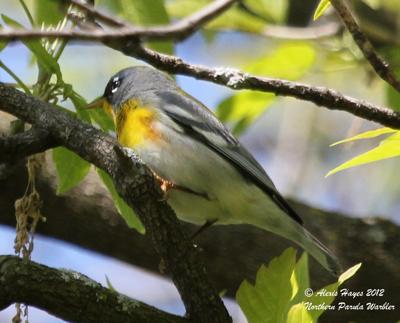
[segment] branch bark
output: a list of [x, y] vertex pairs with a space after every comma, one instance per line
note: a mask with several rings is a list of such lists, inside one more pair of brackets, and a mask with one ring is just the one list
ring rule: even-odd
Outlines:
[[[122, 52], [126, 55], [142, 60], [164, 71], [175, 74], [181, 74], [225, 86], [237, 90], [247, 89], [273, 93], [280, 96], [288, 96], [313, 103], [319, 106], [323, 106], [329, 109], [345, 111], [362, 118], [389, 127], [400, 129], [400, 114], [390, 109], [350, 97], [328, 88], [315, 86], [278, 79], [263, 77], [258, 77], [232, 68], [211, 68], [190, 64], [175, 56], [162, 54], [142, 46], [140, 42], [143, 39], [170, 39], [176, 37], [186, 37], [198, 29], [202, 25], [232, 5], [234, 1], [225, 1], [221, 0], [186, 18], [177, 23], [167, 26], [143, 28], [133, 27], [117, 19], [98, 13], [98, 17], [102, 18], [106, 16], [109, 21], [121, 27], [115, 30], [107, 31], [92, 28], [82, 31], [41, 31], [19, 30], [0, 30], [0, 39], [13, 41], [27, 38], [48, 36], [75, 39], [81, 39], [89, 41], [101, 41], [108, 46]], [[90, 13], [96, 16], [97, 10], [92, 7]]]
[[0, 84], [0, 109], [9, 113], [39, 128], [44, 128], [55, 140], [82, 157], [110, 174], [120, 195], [136, 212], [145, 226], [146, 230], [172, 278], [180, 294], [185, 305], [188, 317], [199, 322], [229, 322], [232, 321], [215, 289], [209, 283], [204, 265], [199, 259], [198, 252], [181, 228], [173, 211], [162, 198], [162, 192], [152, 173], [135, 155], [127, 153], [114, 139], [96, 129], [45, 103], [34, 97], [26, 95], [15, 89]]
[[[157, 254], [151, 246], [150, 238], [128, 228], [124, 222], [118, 215], [111, 200], [94, 171], [90, 173], [84, 183], [62, 196], [55, 195], [56, 175], [50, 156], [37, 179], [37, 187], [44, 201], [42, 211], [47, 218], [47, 222], [38, 226], [39, 234], [54, 237], [101, 253], [158, 273], [159, 263]], [[396, 304], [400, 304], [400, 282], [398, 271], [400, 264], [400, 227], [382, 218], [354, 219], [343, 215], [325, 211], [292, 200], [291, 204], [302, 216], [308, 229], [321, 239], [339, 258], [345, 269], [359, 262], [363, 263], [361, 270], [345, 287], [355, 291], [364, 290], [368, 288], [385, 288], [384, 300]], [[214, 226], [208, 229], [198, 237], [196, 242], [207, 267], [208, 276], [218, 290], [226, 290], [228, 296], [234, 297], [237, 288], [244, 279], [254, 280], [256, 272], [263, 263], [267, 263], [291, 244], [286, 240], [253, 227], [244, 225]], [[0, 197], [0, 223], [14, 227], [14, 201], [24, 192], [26, 185], [25, 169], [22, 164], [9, 179], [0, 181], [1, 192]], [[396, 312], [342, 311], [329, 311], [321, 317], [321, 322], [344, 322], [353, 321], [372, 322], [392, 322], [397, 321]], [[332, 282], [332, 278], [316, 262], [311, 262], [311, 281], [315, 287], [320, 287]], [[183, 229], [190, 234], [196, 231], [196, 227], [185, 224]], [[359, 298], [360, 302], [372, 301], [367, 298]], [[350, 301], [345, 298], [340, 301]]]
[[[20, 29], [0, 30], [0, 39], [8, 41], [33, 39], [38, 38], [56, 38], [104, 42], [111, 41], [130, 41], [147, 40], [151, 39], [156, 40], [174, 39], [179, 40], [183, 40], [192, 34], [199, 28], [220, 14], [234, 4], [238, 0], [217, 0], [190, 16], [169, 25], [149, 27], [146, 28], [129, 25], [117, 19], [112, 19], [108, 16], [103, 14], [97, 14], [97, 10], [91, 9], [90, 13], [109, 23], [119, 26], [121, 28], [108, 30], [99, 29], [81, 30], [28, 30]], [[79, 5], [81, 9], [88, 10], [89, 6]], [[73, 3], [77, 5], [77, 0]]]
[[226, 86], [236, 90], [247, 89], [273, 93], [280, 96], [289, 96], [302, 100], [312, 102], [318, 106], [322, 106], [332, 110], [336, 110], [345, 111], [362, 118], [368, 120], [393, 128], [400, 129], [400, 114], [390, 109], [379, 106], [341, 94], [341, 93], [325, 87], [316, 87], [305, 84], [272, 78], [262, 77], [258, 77], [235, 69], [227, 68], [210, 68], [203, 66], [190, 64], [177, 57], [170, 55], [162, 54], [134, 43], [127, 42], [121, 50], [127, 55], [138, 58], [160, 69], [170, 73], [181, 74], [203, 80]]
[[131, 299], [108, 288], [103, 287], [98, 283], [83, 275], [72, 271], [54, 269], [31, 261], [27, 262], [15, 256], [0, 256], [0, 310], [1, 310], [16, 302], [28, 304], [44, 310], [64, 320], [71, 322], [132, 322], [155, 323], [186, 323], [191, 321], [187, 319], [164, 312], [136, 300]]
[[9, 137], [0, 137], [0, 163], [5, 162], [9, 162], [21, 159], [30, 155], [37, 153], [42, 152], [53, 147], [57, 145], [56, 141], [50, 136], [48, 132], [42, 129], [32, 128], [25, 132], [13, 135]]

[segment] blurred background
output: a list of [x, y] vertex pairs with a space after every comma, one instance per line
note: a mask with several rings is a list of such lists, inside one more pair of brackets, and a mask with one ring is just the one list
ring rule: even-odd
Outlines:
[[[239, 137], [241, 141], [264, 167], [282, 194], [326, 211], [337, 211], [352, 217], [366, 217], [379, 216], [400, 224], [400, 183], [399, 158], [389, 159], [346, 170], [325, 178], [327, 172], [349, 159], [376, 146], [381, 138], [330, 147], [334, 142], [380, 126], [355, 117], [347, 113], [328, 110], [303, 101], [256, 92], [234, 92], [224, 87], [178, 75], [175, 79], [183, 89], [215, 111]], [[340, 23], [332, 12], [328, 12], [316, 22], [312, 22], [312, 16], [318, 1], [305, 1], [300, 9], [294, 0], [263, 0], [258, 11], [253, 1], [244, 1], [246, 8], [235, 8], [231, 17], [227, 14], [183, 42], [167, 48], [187, 62], [215, 67], [232, 67], [260, 75], [295, 80], [314, 85], [329, 87], [345, 94], [383, 106], [400, 109], [400, 98], [391, 92], [387, 85], [374, 75], [347, 33], [342, 32]], [[184, 309], [175, 288], [169, 281], [122, 262], [49, 238], [37, 235], [32, 259], [46, 265], [71, 269], [82, 273], [105, 285], [107, 276], [116, 290], [170, 312], [184, 314]], [[74, 42], [68, 45], [60, 60], [64, 80], [72, 85], [88, 102], [102, 93], [110, 76], [124, 67], [143, 63], [104, 46]], [[379, 50], [390, 62], [392, 66], [400, 71], [400, 5], [397, 0], [352, 1], [363, 27]], [[0, 53], [0, 59], [27, 84], [35, 83], [37, 71], [29, 51], [21, 43], [12, 43]], [[204, 5], [208, 1], [181, 0], [169, 1], [164, 2], [170, 19], [177, 19]], [[17, 1], [0, 0], [0, 12], [28, 26], [27, 18]], [[0, 224], [0, 254], [13, 254], [14, 230]], [[42, 311], [29, 308], [29, 322], [62, 322]], [[123, 11], [111, 2], [103, 0], [98, 4], [102, 10], [116, 13], [129, 19], [129, 11]], [[243, 315], [233, 301], [226, 300], [227, 305], [236, 322], [246, 322]], [[9, 322], [15, 313], [14, 306], [0, 313], [0, 322]], [[0, 69], [0, 81], [15, 82], [4, 70]], [[72, 107], [68, 101], [63, 106]], [[31, 6], [33, 1], [26, 1]]]

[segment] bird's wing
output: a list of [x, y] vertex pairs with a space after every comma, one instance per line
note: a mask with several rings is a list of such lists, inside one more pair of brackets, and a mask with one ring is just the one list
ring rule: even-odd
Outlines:
[[303, 223], [301, 218], [291, 207], [278, 191], [272, 181], [259, 163], [254, 158], [225, 127], [216, 117], [212, 112], [201, 103], [184, 92], [178, 93], [167, 91], [161, 91], [156, 93], [160, 98], [162, 103], [161, 107], [168, 116], [174, 120], [182, 129], [186, 133], [191, 137], [205, 145], [233, 165], [242, 174], [244, 178], [255, 184], [267, 194], [283, 211], [300, 224]]

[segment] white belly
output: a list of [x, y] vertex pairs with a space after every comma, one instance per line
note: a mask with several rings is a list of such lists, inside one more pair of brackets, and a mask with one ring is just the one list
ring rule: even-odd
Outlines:
[[195, 142], [192, 139], [174, 135], [165, 141], [156, 143], [148, 142], [135, 150], [147, 165], [161, 177], [179, 185], [208, 196], [208, 198], [174, 189], [170, 190], [168, 194], [168, 202], [180, 219], [196, 224], [203, 224], [208, 220], [218, 219], [218, 224], [256, 223], [259, 216], [265, 218], [269, 214], [273, 217], [281, 217], [283, 212], [270, 200], [266, 194], [253, 184], [247, 181], [243, 177], [230, 163], [202, 144]]

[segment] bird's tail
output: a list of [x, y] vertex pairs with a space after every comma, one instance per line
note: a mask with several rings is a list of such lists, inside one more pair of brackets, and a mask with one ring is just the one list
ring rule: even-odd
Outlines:
[[299, 224], [291, 219], [284, 219], [286, 220], [284, 224], [279, 221], [273, 224], [264, 217], [264, 221], [257, 221], [256, 226], [284, 237], [294, 242], [300, 246], [316, 260], [326, 269], [335, 276], [338, 276], [341, 272], [341, 268], [337, 258], [334, 254], [315, 237], [312, 234]]

